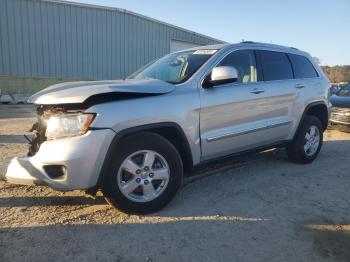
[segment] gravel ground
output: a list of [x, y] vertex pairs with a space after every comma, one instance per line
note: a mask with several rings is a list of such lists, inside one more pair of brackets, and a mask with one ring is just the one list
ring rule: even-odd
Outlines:
[[[111, 208], [99, 194], [96, 199], [87, 198], [83, 192], [76, 191], [63, 193], [43, 187], [13, 185], [0, 182], [0, 261], [184, 261], [350, 261], [350, 158], [350, 134], [334, 130], [326, 131], [324, 146], [317, 160], [309, 165], [298, 165], [288, 162], [284, 150], [272, 150], [237, 158], [231, 158], [197, 170], [185, 181], [184, 185], [173, 201], [163, 211], [147, 216], [127, 215]], [[25, 154], [27, 149], [26, 141], [22, 136], [31, 126], [34, 120], [32, 106], [18, 106], [0, 105], [0, 172], [5, 172], [8, 163], [12, 157]]]

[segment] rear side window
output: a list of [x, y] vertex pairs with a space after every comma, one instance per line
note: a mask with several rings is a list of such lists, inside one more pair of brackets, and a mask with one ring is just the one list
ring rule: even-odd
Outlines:
[[256, 66], [255, 55], [253, 50], [238, 50], [240, 51], [235, 51], [226, 56], [219, 64], [218, 66], [232, 66], [236, 68], [238, 72], [238, 78], [236, 82], [237, 83], [247, 83], [256, 82], [257, 80], [257, 75]]
[[291, 65], [286, 53], [271, 51], [260, 50], [258, 51], [261, 63], [262, 70], [264, 78], [265, 81], [278, 80], [289, 79], [293, 79], [293, 73]]
[[318, 77], [318, 76], [317, 72], [312, 64], [306, 57], [299, 55], [292, 54], [288, 54], [289, 57], [292, 63], [293, 68], [294, 72], [295, 78], [311, 78]]

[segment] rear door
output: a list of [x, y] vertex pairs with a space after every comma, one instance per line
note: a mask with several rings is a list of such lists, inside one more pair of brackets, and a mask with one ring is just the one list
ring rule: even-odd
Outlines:
[[270, 143], [279, 142], [288, 139], [293, 125], [294, 117], [293, 119], [294, 111], [298, 106], [296, 102], [299, 94], [298, 83], [295, 81], [291, 62], [287, 54], [283, 52], [268, 50], [258, 50], [257, 53], [258, 60], [263, 76], [264, 81], [262, 85], [268, 95], [267, 98], [267, 102], [269, 105], [268, 127], [270, 135]]

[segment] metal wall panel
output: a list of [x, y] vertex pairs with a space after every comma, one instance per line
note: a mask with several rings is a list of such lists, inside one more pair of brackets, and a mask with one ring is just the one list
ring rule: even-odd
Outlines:
[[124, 78], [143, 65], [169, 52], [171, 39], [193, 42], [200, 45], [221, 43], [220, 41], [163, 23], [138, 15], [118, 9], [101, 8], [64, 2], [36, 0], [0, 0], [0, 75], [6, 75], [24, 77], [49, 77], [67, 79], [113, 79]]

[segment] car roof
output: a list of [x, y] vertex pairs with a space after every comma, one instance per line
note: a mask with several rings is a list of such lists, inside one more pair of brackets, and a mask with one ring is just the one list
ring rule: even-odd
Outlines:
[[238, 48], [251, 47], [259, 49], [270, 49], [278, 51], [281, 51], [289, 53], [300, 54], [300, 55], [309, 56], [309, 54], [305, 52], [293, 47], [289, 47], [280, 45], [267, 43], [258, 42], [246, 41], [242, 41], [244, 42], [230, 44], [232, 43], [210, 45], [200, 46], [199, 46], [187, 49], [185, 50], [196, 50], [213, 49], [217, 49], [217, 50], [229, 48]]

